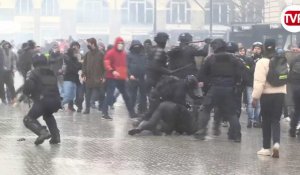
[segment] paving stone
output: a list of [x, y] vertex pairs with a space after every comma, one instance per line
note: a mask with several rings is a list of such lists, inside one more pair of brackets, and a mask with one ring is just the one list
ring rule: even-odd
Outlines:
[[[95, 110], [89, 115], [65, 112], [61, 111], [55, 114], [61, 134], [62, 143], [58, 145], [51, 145], [47, 142], [39, 146], [33, 144], [36, 136], [23, 126], [23, 116], [27, 113], [28, 107], [24, 105], [16, 108], [0, 105], [0, 174], [7, 175], [11, 174], [16, 175], [117, 175], [185, 175], [193, 174], [210, 175], [298, 175], [300, 171], [300, 153], [299, 146], [300, 138], [288, 138], [288, 123], [284, 121], [280, 122], [282, 127], [280, 158], [262, 157], [255, 155], [261, 147], [261, 129], [246, 129], [246, 113], [241, 116], [242, 130], [242, 143], [236, 143], [227, 140], [227, 128], [222, 128], [222, 136], [214, 137], [209, 129], [209, 138], [205, 141], [198, 141], [189, 136], [152, 136], [148, 134], [136, 136], [128, 136], [127, 132], [131, 127], [131, 122], [121, 101], [117, 103], [115, 109], [111, 113], [113, 121], [101, 119], [101, 113]], [[23, 137], [26, 141], [17, 141]]]

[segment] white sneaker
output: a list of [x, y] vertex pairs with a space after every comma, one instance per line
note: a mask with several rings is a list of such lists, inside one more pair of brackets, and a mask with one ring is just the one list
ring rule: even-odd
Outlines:
[[261, 150], [257, 152], [257, 155], [269, 156], [273, 155], [271, 153], [271, 150], [270, 149], [266, 149], [262, 148]]
[[279, 143], [275, 143], [272, 150], [273, 154], [272, 152], [272, 157], [275, 158], [279, 158], [279, 150], [280, 146]]
[[289, 117], [287, 117], [283, 119], [287, 122], [290, 122], [291, 120], [291, 118]]

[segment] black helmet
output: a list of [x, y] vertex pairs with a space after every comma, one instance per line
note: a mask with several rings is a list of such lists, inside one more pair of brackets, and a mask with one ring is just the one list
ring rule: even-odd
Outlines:
[[178, 40], [179, 42], [184, 43], [192, 42], [193, 38], [191, 34], [189, 33], [183, 33], [179, 35]]
[[46, 56], [43, 54], [38, 53], [38, 54], [35, 55], [32, 59], [32, 63], [34, 67], [42, 66], [46, 66], [48, 62]]
[[188, 87], [192, 89], [196, 88], [198, 86], [198, 82], [197, 78], [193, 75], [187, 75], [187, 76], [184, 81], [185, 81], [185, 83], [187, 86]]
[[154, 41], [157, 43], [166, 43], [169, 38], [169, 35], [167, 33], [163, 32], [159, 32], [159, 34], [158, 32], [154, 38]]
[[239, 51], [239, 49], [237, 43], [233, 42], [227, 42], [226, 51], [230, 53], [235, 53]]
[[213, 48], [214, 53], [216, 53], [222, 51], [226, 51], [226, 47], [227, 47], [226, 43], [223, 39], [219, 38], [218, 39], [214, 39], [211, 43], [211, 45], [210, 43], [212, 50]]

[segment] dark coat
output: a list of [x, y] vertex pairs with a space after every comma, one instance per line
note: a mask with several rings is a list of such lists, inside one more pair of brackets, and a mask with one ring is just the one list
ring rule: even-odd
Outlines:
[[81, 75], [86, 77], [86, 87], [91, 88], [102, 87], [103, 82], [102, 84], [104, 78], [105, 78], [104, 59], [104, 53], [97, 49], [94, 49], [96, 50], [88, 51], [84, 57], [84, 61], [82, 69], [83, 73], [83, 74]]
[[144, 79], [145, 74], [146, 70], [146, 56], [144, 52], [142, 52], [142, 50], [139, 52], [135, 52], [132, 48], [137, 45], [141, 46], [142, 49], [143, 47], [140, 41], [136, 40], [133, 40], [130, 49], [131, 47], [130, 51], [127, 56], [128, 74], [130, 76], [132, 75], [136, 77], [134, 78], [140, 79]]

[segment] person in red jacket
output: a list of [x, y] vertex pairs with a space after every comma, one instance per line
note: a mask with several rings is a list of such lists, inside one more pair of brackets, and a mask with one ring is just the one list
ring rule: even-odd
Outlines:
[[112, 101], [115, 88], [118, 88], [119, 92], [121, 93], [126, 105], [128, 111], [131, 118], [136, 117], [133, 106], [131, 102], [128, 94], [125, 88], [126, 86], [126, 81], [128, 77], [126, 54], [124, 50], [125, 49], [125, 45], [124, 41], [121, 37], [117, 37], [115, 41], [114, 47], [106, 53], [104, 60], [104, 64], [106, 72], [106, 96], [102, 112], [103, 112], [103, 118], [108, 119], [113, 119], [109, 116], [108, 111], [108, 104]]

